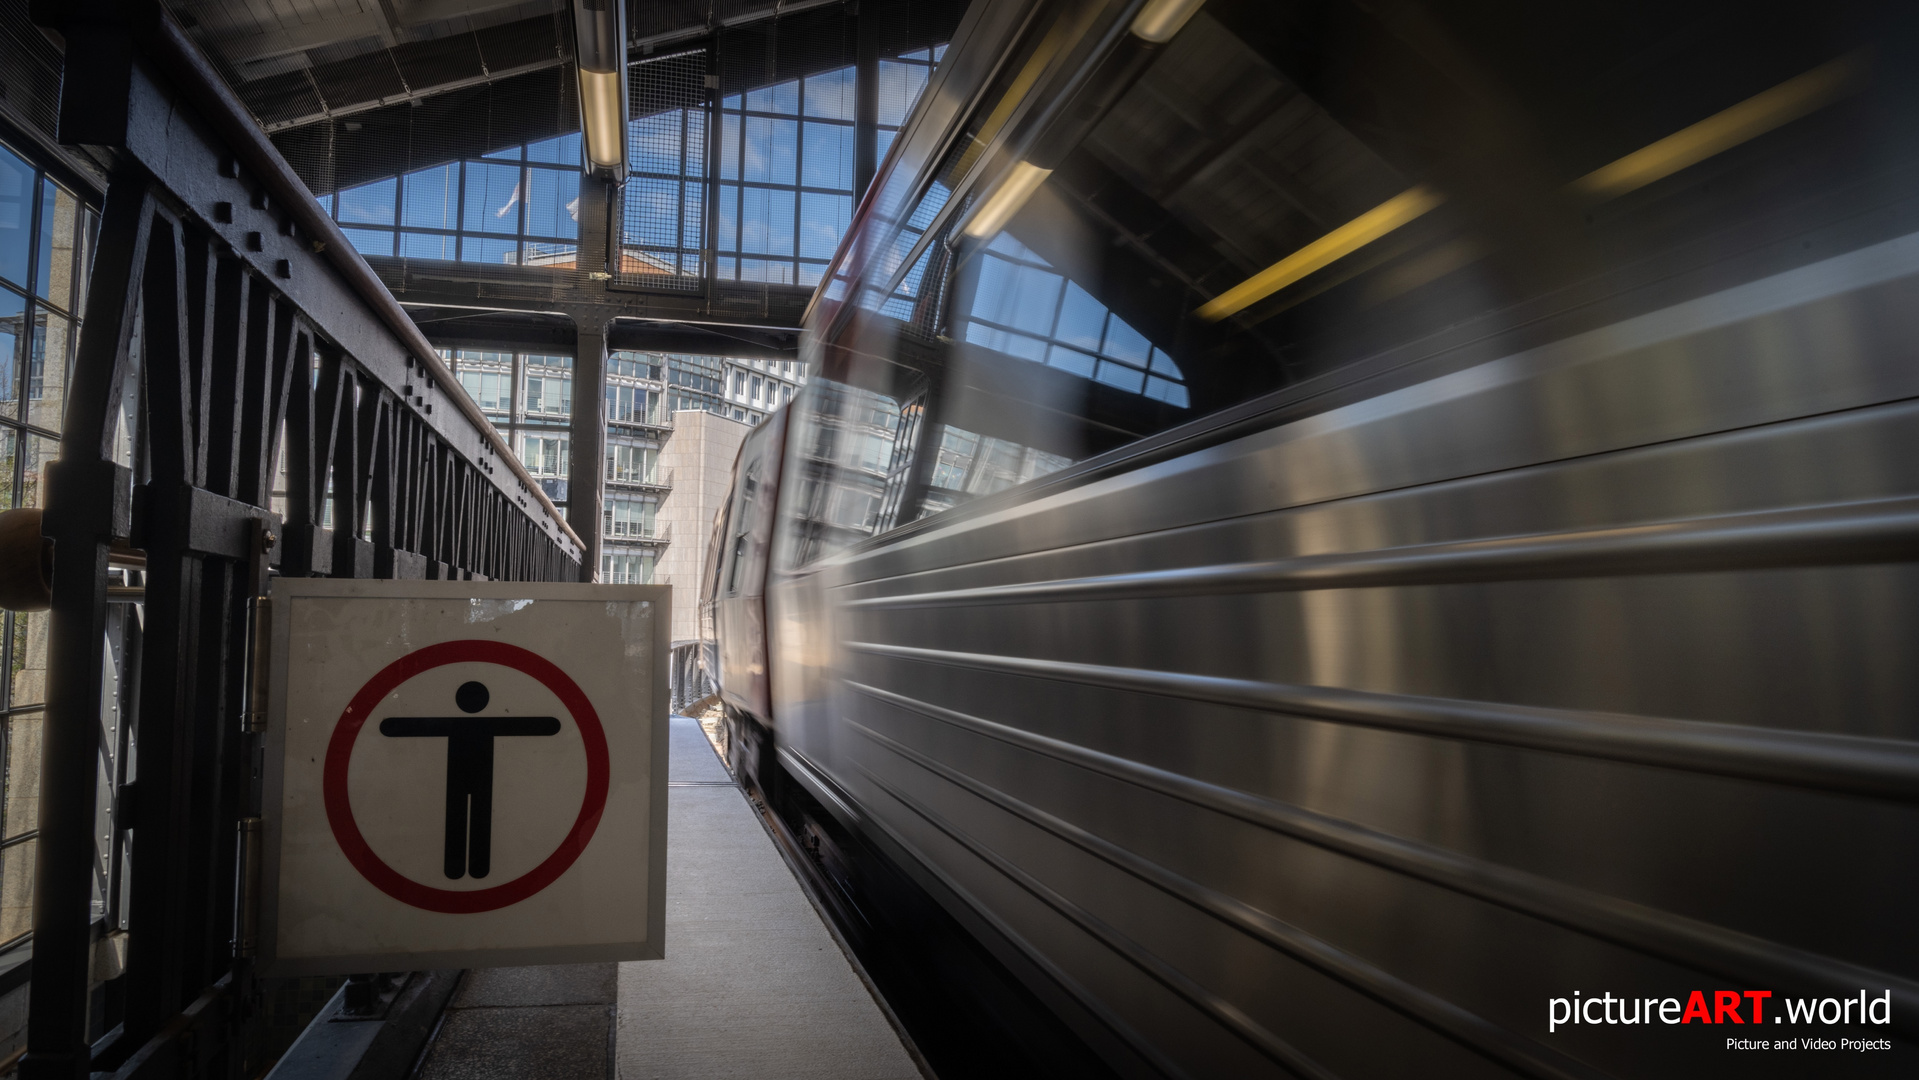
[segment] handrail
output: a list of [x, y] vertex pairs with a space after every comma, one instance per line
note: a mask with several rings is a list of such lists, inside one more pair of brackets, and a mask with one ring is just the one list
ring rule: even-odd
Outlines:
[[568, 539], [584, 552], [585, 544], [494, 427], [468, 397], [437, 352], [329, 216], [325, 215], [306, 187], [241, 102], [169, 12], [159, 3], [141, 6], [148, 32], [135, 37], [145, 42], [146, 51], [234, 151], [236, 157], [296, 219], [300, 226], [321, 242], [321, 253], [433, 378], [451, 392], [446, 395], [481, 434]]

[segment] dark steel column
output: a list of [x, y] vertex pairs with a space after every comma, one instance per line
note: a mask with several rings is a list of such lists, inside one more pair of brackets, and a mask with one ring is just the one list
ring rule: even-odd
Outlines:
[[603, 490], [605, 444], [606, 326], [592, 324], [578, 326], [574, 362], [574, 385], [570, 434], [571, 447], [567, 518], [582, 544], [581, 580], [590, 582], [597, 579], [601, 559]]

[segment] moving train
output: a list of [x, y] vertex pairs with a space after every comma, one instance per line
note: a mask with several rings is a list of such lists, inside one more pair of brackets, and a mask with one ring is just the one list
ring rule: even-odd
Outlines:
[[[1919, 412], [1919, 69], [1911, 5], [1290, 0], [977, 0], [878, 174], [807, 316], [805, 393], [747, 437], [715, 533], [706, 581], [732, 766], [770, 798], [785, 790], [900, 868], [1115, 1075], [1186, 1077], [1913, 1075], [1919, 1068]], [[1882, 1049], [1807, 1058], [1730, 1049], [1732, 1036], [1865, 1040]]]

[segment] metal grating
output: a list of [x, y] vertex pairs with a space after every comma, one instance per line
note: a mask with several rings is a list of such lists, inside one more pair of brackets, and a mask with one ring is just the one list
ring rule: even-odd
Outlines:
[[676, 291], [695, 291], [702, 287], [707, 216], [705, 172], [709, 142], [710, 93], [707, 87], [710, 54], [703, 48], [644, 60], [629, 67], [628, 179], [620, 196], [621, 245], [613, 280], [625, 285]]
[[281, 5], [236, 4], [219, 0], [166, 0], [168, 7], [215, 64], [229, 85], [269, 133], [329, 120], [563, 64], [573, 55], [565, 4], [559, 0], [468, 0], [456, 6], [429, 9], [414, 5], [366, 5], [349, 9], [325, 1], [295, 17]]

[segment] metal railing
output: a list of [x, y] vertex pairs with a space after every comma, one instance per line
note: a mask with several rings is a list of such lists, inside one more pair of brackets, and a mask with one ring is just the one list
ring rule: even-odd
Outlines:
[[[28, 1054], [20, 1066], [24, 1077], [254, 1077], [263, 1063], [247, 1059], [259, 1014], [244, 847], [261, 810], [254, 766], [264, 719], [250, 702], [256, 604], [271, 575], [579, 580], [580, 540], [184, 33], [156, 3], [127, 5], [123, 22], [52, 5], [34, 9], [90, 67], [62, 87], [62, 141], [107, 148], [113, 163], [66, 414], [61, 456], [49, 471], [45, 526], [55, 545], [47, 716], [40, 800]], [[112, 617], [108, 554], [116, 543], [145, 551], [141, 619]], [[125, 929], [125, 980], [95, 1015], [96, 936]], [[103, 755], [102, 708], [115, 704], [138, 733], [133, 754]], [[127, 660], [114, 702], [101, 700], [108, 651]], [[284, 520], [271, 510], [275, 467], [283, 451], [288, 472]], [[97, 863], [107, 866], [107, 919], [92, 918]], [[137, 854], [122, 840], [138, 826]]]

